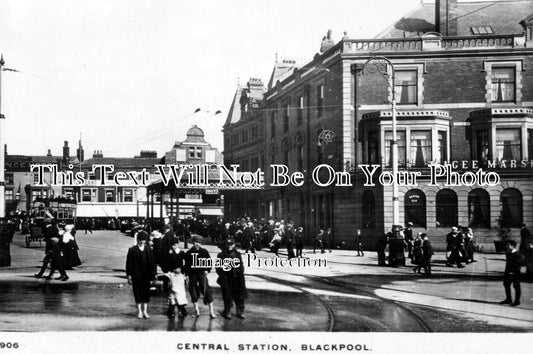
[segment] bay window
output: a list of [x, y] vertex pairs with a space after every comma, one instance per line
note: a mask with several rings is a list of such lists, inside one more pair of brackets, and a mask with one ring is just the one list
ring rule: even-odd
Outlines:
[[521, 144], [520, 129], [496, 129], [496, 152], [495, 157], [500, 160], [521, 160]]

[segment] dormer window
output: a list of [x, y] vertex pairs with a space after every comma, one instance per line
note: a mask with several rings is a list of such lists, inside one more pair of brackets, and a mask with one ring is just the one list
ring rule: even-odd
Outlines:
[[471, 27], [471, 30], [474, 35], [487, 35], [494, 34], [494, 32], [491, 26], [479, 26], [475, 27]]

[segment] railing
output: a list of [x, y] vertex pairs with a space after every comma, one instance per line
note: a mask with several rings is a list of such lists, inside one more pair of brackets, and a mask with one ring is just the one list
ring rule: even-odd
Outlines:
[[523, 36], [513, 35], [468, 36], [458, 37], [443, 37], [436, 35], [428, 35], [426, 36], [411, 38], [387, 39], [352, 40], [350, 39], [343, 41], [343, 53], [380, 52], [403, 52], [429, 50], [447, 50], [477, 48], [512, 48], [522, 46], [525, 40]]

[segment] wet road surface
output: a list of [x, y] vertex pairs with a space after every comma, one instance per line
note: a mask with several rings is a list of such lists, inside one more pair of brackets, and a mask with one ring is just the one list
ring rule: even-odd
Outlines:
[[[398, 319], [404, 331], [425, 331], [408, 312], [390, 303], [385, 303], [377, 298], [364, 295], [344, 294], [324, 290], [320, 295], [319, 289], [309, 289], [283, 282], [286, 287], [277, 287], [277, 291], [261, 290], [251, 290], [247, 302], [246, 314], [247, 318], [243, 320], [235, 318], [228, 320], [221, 317], [211, 320], [207, 314], [207, 308], [201, 305], [200, 309], [205, 312], [198, 318], [190, 316], [170, 320], [164, 315], [167, 307], [166, 296], [162, 293], [158, 293], [153, 296], [149, 308], [151, 319], [140, 320], [135, 317], [136, 311], [129, 286], [125, 285], [46, 282], [0, 284], [0, 306], [3, 310], [0, 322], [0, 331], [48, 331], [167, 330], [209, 331], [213, 330], [232, 331], [397, 331], [401, 330], [389, 319]], [[219, 306], [222, 302], [218, 289], [214, 289], [215, 304]], [[389, 321], [379, 321], [384, 316], [388, 316]], [[270, 281], [266, 277], [257, 277]]]

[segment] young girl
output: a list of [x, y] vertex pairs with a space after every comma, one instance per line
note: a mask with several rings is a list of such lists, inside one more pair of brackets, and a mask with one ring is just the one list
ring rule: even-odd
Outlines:
[[175, 316], [175, 307], [177, 306], [182, 316], [187, 316], [186, 306], [188, 303], [186, 297], [185, 282], [185, 278], [183, 274], [184, 261], [185, 253], [179, 249], [179, 245], [176, 241], [169, 252], [169, 259], [168, 268], [172, 270], [164, 274], [169, 280], [169, 297], [168, 295], [169, 307], [167, 313], [167, 317], [171, 318]]

